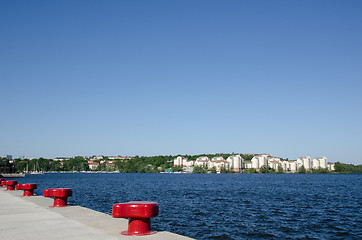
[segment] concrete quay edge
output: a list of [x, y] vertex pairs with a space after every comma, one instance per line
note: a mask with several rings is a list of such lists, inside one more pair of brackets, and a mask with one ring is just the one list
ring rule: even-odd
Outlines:
[[72, 206], [60, 208], [54, 208], [48, 207], [53, 204], [53, 199], [40, 196], [22, 197], [23, 191], [3, 191], [6, 189], [0, 187], [0, 240], [21, 240], [25, 239], [30, 240], [72, 240], [76, 239], [83, 240], [111, 240], [120, 239], [137, 240], [141, 239], [146, 240], [186, 240], [191, 238], [164, 231], [160, 231], [153, 235], [141, 236], [125, 236], [120, 234], [121, 231], [127, 230], [128, 224], [128, 219], [113, 218], [109, 215], [86, 208], [78, 206]]

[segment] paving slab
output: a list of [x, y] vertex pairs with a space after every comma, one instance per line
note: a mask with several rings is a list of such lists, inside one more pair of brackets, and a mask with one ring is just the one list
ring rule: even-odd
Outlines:
[[136, 240], [140, 239], [161, 240], [181, 240], [192, 239], [180, 235], [164, 231], [158, 232], [156, 234], [144, 236], [125, 236], [120, 234], [121, 231], [127, 230], [128, 224], [128, 219], [113, 218], [109, 215], [86, 208], [78, 206], [72, 206], [60, 208], [54, 208], [48, 207], [53, 204], [53, 199], [40, 196], [26, 197], [22, 197], [22, 191], [4, 191], [4, 188], [0, 188], [0, 240], [21, 240], [25, 239], [30, 240], [73, 240], [77, 239], [82, 240], [101, 240], [121, 239]]

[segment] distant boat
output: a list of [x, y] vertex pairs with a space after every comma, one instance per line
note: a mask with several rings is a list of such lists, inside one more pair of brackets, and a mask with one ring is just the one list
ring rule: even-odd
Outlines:
[[33, 171], [34, 172], [30, 172], [27, 174], [36, 175], [34, 174], [39, 174], [43, 175], [44, 173], [45, 172], [41, 172]]
[[[30, 172], [29, 172], [26, 174], [37, 175], [35, 174], [39, 175], [43, 175], [45, 173], [41, 171], [40, 170], [39, 172], [40, 168], [38, 164], [38, 163], [37, 161], [34, 165], [34, 171]], [[28, 171], [28, 167], [27, 165], [27, 169]]]

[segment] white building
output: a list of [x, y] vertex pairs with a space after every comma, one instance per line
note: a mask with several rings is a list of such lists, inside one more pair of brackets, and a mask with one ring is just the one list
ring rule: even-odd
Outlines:
[[250, 161], [244, 161], [244, 167], [245, 169], [249, 169], [252, 168], [252, 162]]
[[230, 155], [226, 160], [221, 156], [214, 157], [210, 160], [207, 156], [201, 156], [196, 159], [196, 161], [189, 161], [186, 157], [179, 156], [174, 159], [174, 166], [182, 166], [186, 169], [189, 169], [194, 166], [200, 166], [204, 167], [208, 169], [215, 167], [218, 172], [221, 168], [225, 168], [227, 170], [232, 170], [236, 172], [241, 172], [242, 169], [247, 169], [254, 168], [258, 170], [263, 166], [273, 169], [278, 170], [278, 167], [281, 166], [285, 172], [297, 172], [302, 165], [309, 172], [312, 168], [316, 169], [320, 167], [329, 169], [330, 171], [334, 171], [334, 164], [327, 163], [327, 157], [315, 157], [312, 162], [310, 156], [300, 157], [296, 160], [292, 161], [283, 161], [277, 157], [269, 157], [271, 155], [261, 154], [259, 155], [255, 155], [250, 161], [246, 161], [239, 155]]
[[183, 164], [187, 162], [187, 158], [180, 156], [179, 156], [175, 158], [174, 161], [174, 166], [184, 166]]
[[243, 167], [244, 169], [244, 159], [239, 155], [231, 155], [225, 160], [229, 163], [230, 169], [236, 172], [240, 172]]
[[304, 162], [302, 158], [298, 158], [296, 161], [296, 167], [297, 171], [299, 168], [303, 166]]
[[320, 167], [320, 161], [316, 158], [314, 158], [312, 162], [312, 168], [315, 169], [319, 169]]
[[195, 166], [199, 166], [208, 167], [210, 159], [206, 156], [200, 156], [202, 157], [198, 157], [195, 162]]
[[311, 170], [312, 166], [311, 162], [311, 158], [308, 156], [304, 156], [306, 157], [299, 157], [297, 160], [297, 171], [301, 166], [305, 166], [304, 167], [307, 171]]
[[217, 161], [225, 161], [225, 159], [221, 156], [216, 156], [218, 157], [214, 157], [210, 160], [214, 162]]
[[267, 159], [268, 155], [257, 155], [259, 156], [254, 156], [251, 161], [252, 163], [252, 168], [259, 169], [263, 166], [268, 166], [268, 162]]
[[91, 170], [95, 170], [100, 164], [97, 162], [88, 162], [88, 165]]
[[322, 168], [328, 168], [327, 162], [327, 158], [324, 156], [322, 157], [317, 157], [313, 159], [313, 169], [318, 169], [319, 167]]
[[215, 167], [218, 172], [220, 172], [221, 168], [226, 168], [224, 169], [229, 170], [230, 168], [229, 162], [224, 159], [223, 157], [220, 156], [212, 158], [210, 162], [209, 161], [208, 169], [212, 169], [210, 168]]
[[193, 160], [189, 161], [183, 162], [183, 166], [190, 167], [194, 166], [195, 162], [196, 161], [191, 161]]
[[290, 171], [290, 163], [287, 161], [282, 161], [282, 163], [283, 171], [288, 172], [286, 171]]
[[328, 163], [327, 167], [328, 165], [328, 170], [331, 171], [335, 171], [335, 164], [333, 163]]
[[195, 161], [194, 163], [194, 161], [190, 161], [186, 158], [181, 156], [179, 156], [175, 158], [174, 161], [174, 166], [181, 166], [190, 167], [194, 166]]
[[282, 162], [280, 159], [281, 158], [274, 157], [269, 157], [271, 158], [267, 158], [268, 166], [273, 169], [277, 170], [280, 164], [281, 166]]
[[288, 161], [289, 163], [289, 171], [294, 172], [298, 171], [297, 170], [297, 161]]

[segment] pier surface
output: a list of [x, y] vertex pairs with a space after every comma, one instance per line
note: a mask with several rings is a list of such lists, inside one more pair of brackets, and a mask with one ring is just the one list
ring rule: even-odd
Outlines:
[[60, 208], [49, 208], [53, 203], [53, 199], [42, 197], [44, 196], [22, 197], [23, 191], [5, 191], [0, 186], [0, 240], [63, 240], [105, 240], [126, 239], [130, 240], [134, 239], [155, 240], [186, 240], [190, 238], [164, 231], [157, 232], [156, 234], [145, 236], [125, 236], [120, 234], [121, 231], [127, 230], [128, 224], [128, 219], [116, 219], [109, 215], [79, 206], [72, 206]]

